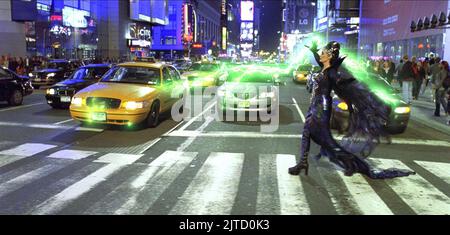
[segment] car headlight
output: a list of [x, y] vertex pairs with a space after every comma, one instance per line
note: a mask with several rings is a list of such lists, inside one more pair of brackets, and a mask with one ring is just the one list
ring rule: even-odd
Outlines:
[[406, 114], [411, 112], [411, 111], [410, 107], [399, 107], [395, 108], [394, 112], [397, 114]]
[[212, 82], [216, 79], [213, 77], [206, 77], [203, 79], [209, 82]]
[[46, 93], [49, 95], [55, 95], [56, 91], [55, 89], [51, 88], [49, 89], [47, 89]]
[[47, 76], [48, 78], [53, 77], [57, 74], [55, 73], [49, 73]]
[[262, 92], [259, 97], [262, 98], [274, 98], [275, 96], [275, 92]]
[[144, 102], [138, 102], [132, 101], [128, 101], [127, 103], [126, 101], [125, 107], [127, 110], [131, 110], [142, 109], [144, 106]]
[[29, 77], [33, 77], [33, 73], [29, 73], [28, 75]]
[[297, 78], [302, 79], [300, 78], [305, 78], [305, 75], [301, 73], [297, 75]]
[[344, 111], [347, 111], [348, 110], [348, 106], [347, 103], [343, 102], [340, 102], [337, 106], [338, 108]]
[[82, 98], [80, 97], [74, 97], [71, 102], [72, 105], [75, 106], [81, 106], [82, 104]]

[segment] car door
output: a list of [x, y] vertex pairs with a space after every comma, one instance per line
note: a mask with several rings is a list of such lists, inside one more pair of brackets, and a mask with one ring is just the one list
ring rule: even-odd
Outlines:
[[181, 76], [177, 69], [173, 68], [175, 67], [170, 66], [169, 69], [172, 79], [172, 86], [170, 87], [171, 91], [171, 103], [172, 105], [177, 101], [183, 96], [184, 89], [183, 82], [181, 78]]
[[163, 67], [162, 72], [162, 83], [160, 88], [161, 90], [161, 102], [163, 110], [165, 110], [170, 109], [172, 101], [171, 96], [171, 92], [173, 84], [173, 81], [171, 73], [168, 67]]

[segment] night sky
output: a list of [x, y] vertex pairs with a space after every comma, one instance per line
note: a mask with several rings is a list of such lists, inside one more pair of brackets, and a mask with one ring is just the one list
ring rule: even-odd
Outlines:
[[277, 47], [279, 46], [279, 39], [281, 35], [278, 35], [277, 32], [281, 30], [282, 21], [282, 0], [256, 0], [255, 2], [257, 7], [261, 8], [261, 12], [260, 41], [260, 49], [266, 51], [277, 51]]

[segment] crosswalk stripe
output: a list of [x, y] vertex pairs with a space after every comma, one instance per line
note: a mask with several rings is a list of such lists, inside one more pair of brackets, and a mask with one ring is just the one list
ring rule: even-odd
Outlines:
[[[427, 214], [450, 214], [450, 199], [444, 194], [434, 187], [420, 175], [417, 174], [404, 177], [386, 180], [386, 182], [406, 204], [418, 214], [420, 215]], [[400, 160], [383, 159], [374, 159], [370, 160], [378, 167], [383, 168], [401, 168], [411, 170], [404, 164]]]
[[52, 172], [62, 168], [64, 166], [60, 164], [55, 164], [57, 165], [46, 165], [21, 175], [4, 183], [0, 184], [0, 197], [1, 197], [28, 184], [31, 182], [31, 183], [36, 180], [49, 174]]
[[379, 196], [368, 183], [366, 179], [362, 175], [356, 174], [351, 177], [347, 177], [341, 172], [337, 172], [345, 184], [354, 200], [362, 213], [366, 215], [392, 215], [392, 212]]
[[128, 198], [128, 199], [119, 209], [114, 212], [114, 214], [144, 214], [146, 211], [173, 182], [178, 176], [192, 161], [198, 154], [194, 152], [188, 152], [166, 151], [156, 159], [149, 164], [147, 169], [142, 172], [135, 180], [133, 180], [127, 189], [127, 191], [133, 193]]
[[438, 177], [450, 185], [450, 164], [448, 163], [431, 162], [425, 161], [415, 161], [416, 163], [425, 169]]
[[48, 156], [48, 158], [66, 159], [75, 160], [79, 160], [88, 157], [97, 153], [97, 152], [90, 151], [72, 150], [60, 150], [62, 151], [55, 152]]
[[226, 214], [230, 214], [236, 196], [241, 174], [244, 158], [244, 154], [240, 153], [217, 153], [213, 152], [209, 156], [191, 183], [175, 205], [170, 214], [178, 214], [185, 215], [190, 214], [194, 215], [199, 214], [217, 214], [221, 215]]
[[286, 215], [296, 215], [300, 214], [307, 215], [311, 213], [309, 206], [307, 202], [305, 194], [299, 178], [292, 176], [287, 173], [287, 169], [292, 166], [296, 165], [296, 160], [294, 155], [289, 155], [277, 154], [277, 171], [278, 187], [280, 198], [280, 206], [281, 214]]
[[72, 201], [76, 199], [93, 188], [100, 183], [107, 180], [109, 177], [117, 171], [139, 159], [143, 155], [138, 155], [120, 154], [108, 153], [94, 162], [110, 163], [105, 166], [101, 168], [79, 181], [52, 197], [40, 204], [31, 211], [31, 214], [53, 214], [60, 210], [66, 205]]
[[39, 143], [26, 143], [10, 149], [6, 150], [0, 151], [0, 155], [11, 155], [15, 156], [28, 157], [45, 151], [52, 148], [57, 147], [56, 145], [43, 144]]

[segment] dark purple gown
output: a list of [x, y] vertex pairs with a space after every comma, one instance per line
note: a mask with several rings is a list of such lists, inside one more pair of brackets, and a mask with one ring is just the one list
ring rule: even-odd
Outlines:
[[[360, 173], [374, 179], [380, 179], [407, 176], [415, 173], [410, 171], [391, 168], [392, 169], [380, 170], [372, 168], [362, 156], [366, 156], [371, 153], [373, 149], [381, 137], [387, 134], [383, 130], [383, 125], [387, 119], [388, 115], [388, 108], [376, 96], [371, 93], [360, 83], [354, 79], [344, 79], [339, 77], [338, 68], [344, 58], [339, 58], [331, 67], [326, 69], [315, 77], [315, 81], [310, 105], [305, 122], [302, 138], [301, 156], [307, 156], [309, 152], [311, 139], [321, 147], [320, 153], [318, 157], [324, 156], [328, 157], [330, 161], [344, 169], [345, 175], [350, 176], [354, 173]], [[349, 131], [343, 140], [340, 145], [332, 136], [330, 128], [330, 122], [332, 106], [332, 99], [331, 94], [332, 90], [342, 99], [347, 102], [351, 112]], [[314, 52], [316, 59], [321, 67], [323, 66], [318, 59], [318, 53]]]

